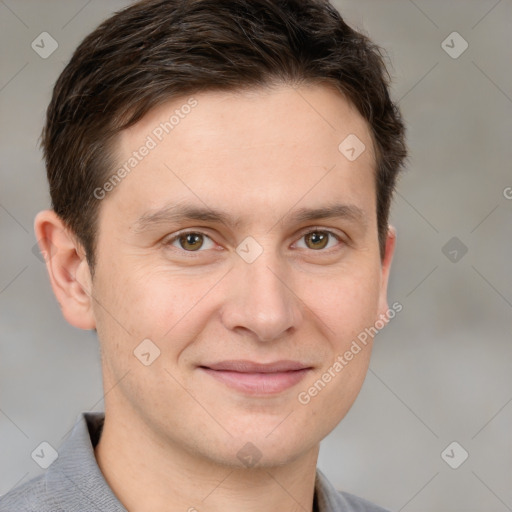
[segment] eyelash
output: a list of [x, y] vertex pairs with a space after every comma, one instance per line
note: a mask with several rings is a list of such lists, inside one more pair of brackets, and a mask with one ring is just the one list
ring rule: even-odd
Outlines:
[[[212, 238], [207, 234], [201, 231], [195, 230], [184, 230], [186, 231], [179, 232], [164, 242], [163, 245], [172, 247], [180, 252], [188, 255], [188, 257], [195, 257], [197, 253], [205, 252], [205, 250], [189, 251], [182, 248], [173, 247], [172, 244], [180, 238], [190, 234], [201, 235], [210, 239]], [[330, 230], [319, 227], [315, 227], [304, 233], [299, 237], [299, 240], [313, 233], [324, 233], [333, 237], [342, 244], [346, 244], [347, 242], [341, 238], [341, 236]], [[309, 249], [312, 252], [329, 254], [338, 249], [334, 248], [328, 249], [317, 249], [319, 250]]]

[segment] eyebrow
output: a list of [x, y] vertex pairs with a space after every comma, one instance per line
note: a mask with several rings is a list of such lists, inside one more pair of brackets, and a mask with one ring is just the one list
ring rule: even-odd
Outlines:
[[[181, 203], [166, 206], [160, 209], [147, 211], [140, 216], [130, 229], [137, 234], [158, 226], [192, 220], [222, 223], [232, 228], [238, 228], [243, 223], [242, 219], [233, 217], [224, 212], [205, 207]], [[290, 217], [291, 222], [299, 223], [306, 221], [335, 218], [341, 218], [366, 226], [366, 214], [360, 207], [350, 204], [341, 204], [337, 203], [315, 208], [301, 208], [288, 213], [283, 217]]]

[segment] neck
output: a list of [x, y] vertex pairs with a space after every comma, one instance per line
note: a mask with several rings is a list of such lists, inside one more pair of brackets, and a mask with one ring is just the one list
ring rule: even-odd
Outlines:
[[[119, 421], [120, 415], [114, 414], [106, 417], [101, 437], [95, 449], [96, 460], [109, 486], [126, 509], [141, 512], [228, 512], [235, 511], [254, 512], [264, 510], [268, 512], [313, 512], [314, 488], [319, 445], [285, 465], [273, 467], [248, 468], [220, 465], [199, 455], [185, 451], [182, 447], [156, 441], [144, 425], [134, 425], [132, 417], [130, 423]], [[131, 428], [125, 428], [125, 424], [130, 424]]]

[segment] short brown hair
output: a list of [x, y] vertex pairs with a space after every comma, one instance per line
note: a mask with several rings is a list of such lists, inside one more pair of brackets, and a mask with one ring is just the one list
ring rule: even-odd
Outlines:
[[100, 203], [92, 192], [104, 183], [115, 168], [114, 145], [116, 134], [140, 120], [152, 108], [175, 97], [207, 90], [230, 90], [275, 84], [325, 83], [333, 85], [353, 103], [370, 125], [376, 156], [377, 219], [381, 257], [384, 250], [390, 205], [397, 175], [406, 157], [405, 131], [398, 106], [391, 101], [388, 90], [390, 78], [384, 62], [382, 50], [366, 36], [349, 27], [328, 0], [143, 0], [114, 14], [83, 40], [56, 82], [42, 133], [42, 141], [53, 209], [84, 247], [90, 268], [94, 274], [97, 222]]

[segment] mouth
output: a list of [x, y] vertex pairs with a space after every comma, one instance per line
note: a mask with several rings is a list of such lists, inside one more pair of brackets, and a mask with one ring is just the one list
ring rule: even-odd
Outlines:
[[251, 395], [268, 395], [277, 394], [296, 385], [311, 371], [312, 367], [297, 361], [283, 360], [270, 363], [260, 363], [244, 360], [231, 360], [212, 364], [199, 366], [201, 371], [231, 388], [243, 393]]

